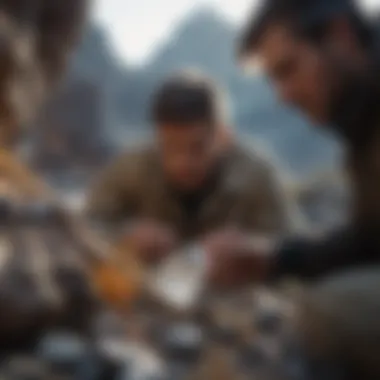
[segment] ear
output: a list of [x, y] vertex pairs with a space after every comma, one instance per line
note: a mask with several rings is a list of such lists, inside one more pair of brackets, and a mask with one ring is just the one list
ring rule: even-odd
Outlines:
[[335, 19], [331, 24], [327, 34], [330, 47], [335, 52], [351, 53], [357, 50], [359, 43], [358, 39], [355, 33], [349, 20], [347, 16], [342, 16]]

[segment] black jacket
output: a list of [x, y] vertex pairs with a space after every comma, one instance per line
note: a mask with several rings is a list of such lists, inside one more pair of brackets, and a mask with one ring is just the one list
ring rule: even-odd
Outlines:
[[354, 103], [348, 112], [344, 112], [341, 120], [345, 119], [336, 129], [346, 144], [347, 150], [346, 167], [352, 195], [352, 216], [346, 227], [331, 234], [321, 241], [313, 241], [305, 239], [296, 239], [284, 243], [279, 252], [274, 275], [289, 275], [298, 277], [302, 279], [312, 279], [351, 267], [356, 267], [368, 264], [380, 262], [380, 112], [378, 106], [380, 98], [379, 80], [375, 80], [375, 85], [366, 93], [359, 97], [355, 96], [356, 106]]
[[323, 240], [296, 239], [285, 242], [281, 247], [279, 251], [274, 273], [275, 277], [284, 276], [293, 276], [305, 280], [312, 280], [332, 273], [351, 268], [365, 266], [372, 263], [380, 263], [380, 227], [363, 225], [348, 227], [332, 233]]

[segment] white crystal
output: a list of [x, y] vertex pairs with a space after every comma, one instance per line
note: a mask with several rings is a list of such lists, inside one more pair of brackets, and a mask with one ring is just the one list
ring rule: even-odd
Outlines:
[[203, 249], [197, 246], [191, 246], [180, 252], [175, 253], [168, 258], [157, 270], [150, 285], [153, 294], [169, 305], [177, 309], [184, 310], [191, 308], [196, 303], [200, 296], [203, 289], [206, 271], [205, 256]]

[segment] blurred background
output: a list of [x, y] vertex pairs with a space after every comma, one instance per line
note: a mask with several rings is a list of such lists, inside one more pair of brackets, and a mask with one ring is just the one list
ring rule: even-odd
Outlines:
[[[282, 172], [287, 190], [294, 196], [307, 219], [319, 231], [332, 228], [345, 221], [349, 199], [343, 171], [343, 152], [338, 142], [323, 128], [313, 128], [306, 119], [277, 100], [265, 75], [257, 68], [249, 75], [239, 67], [236, 57], [236, 41], [246, 17], [260, 4], [259, 0], [94, 0], [90, 19], [61, 84], [40, 112], [20, 149], [27, 163], [51, 185], [71, 208], [80, 208], [84, 203], [86, 192], [101, 169], [122, 152], [134, 148], [152, 137], [153, 129], [149, 117], [151, 95], [164, 78], [174, 71], [190, 67], [200, 69], [220, 83], [226, 89], [231, 105], [232, 127], [238, 138], [246, 144], [267, 150]], [[281, 296], [284, 287], [278, 295], [258, 289], [259, 296], [253, 299], [251, 289], [246, 292], [217, 295], [212, 302], [199, 303], [206, 312], [184, 317], [196, 321], [177, 325], [175, 318], [169, 318], [170, 312], [156, 312], [159, 306], [144, 299], [136, 305], [137, 312], [118, 319], [111, 313], [100, 314], [97, 334], [107, 343], [101, 346], [107, 359], [129, 359], [123, 370], [128, 374], [128, 365], [137, 366], [137, 375], [128, 379], [161, 379], [150, 374], [157, 372], [157, 352], [174, 374], [180, 361], [193, 365], [204, 346], [219, 339], [226, 346], [233, 347], [237, 328], [240, 347], [240, 326], [244, 328], [244, 348], [237, 352], [238, 365], [250, 374], [263, 364], [273, 365], [266, 357], [284, 359], [279, 339], [288, 339], [289, 327], [283, 322], [293, 310]], [[102, 297], [108, 301], [115, 295], [133, 293], [145, 277], [133, 261], [107, 261], [95, 260], [91, 281], [106, 291]], [[63, 366], [69, 363], [80, 368], [82, 380], [92, 378], [98, 357], [86, 354], [88, 347], [76, 350], [76, 340], [53, 332], [51, 342], [48, 334], [47, 354]], [[203, 286], [205, 272], [202, 260], [189, 269], [186, 256], [194, 258], [191, 245], [188, 252], [186, 246], [178, 255], [179, 260], [157, 272], [164, 285], [156, 287], [160, 294], [178, 280], [179, 290], [193, 287], [196, 282]], [[68, 312], [75, 311], [74, 320], [79, 320], [80, 309], [84, 317], [93, 316], [82, 299], [81, 284], [87, 289], [80, 272], [78, 283], [69, 276], [62, 278], [62, 290], [68, 282]], [[54, 248], [51, 269], [61, 268], [55, 249], [64, 254], [63, 267], [82, 245], [64, 241], [47, 227], [47, 250]], [[234, 368], [219, 351], [218, 343], [215, 358], [212, 348], [211, 365], [206, 356], [205, 366], [220, 372], [212, 377], [207, 373], [201, 379], [233, 379], [236, 373], [229, 374], [225, 368]], [[380, 0], [361, 0], [360, 4], [373, 18], [374, 25], [380, 38]], [[33, 276], [44, 279], [50, 268], [45, 250], [34, 244], [32, 248], [47, 264], [32, 270]], [[284, 353], [285, 365], [303, 365], [301, 352], [295, 351], [289, 358]], [[129, 341], [126, 349], [111, 344], [114, 337], [120, 338], [126, 328]], [[131, 258], [129, 241], [125, 238], [117, 248], [127, 258]], [[34, 229], [26, 236], [32, 244], [40, 238]], [[11, 234], [14, 247], [18, 247], [19, 234]], [[148, 352], [144, 344], [154, 342], [152, 355]], [[84, 230], [84, 248], [92, 236]], [[120, 263], [127, 269], [115, 272], [115, 265]], [[18, 275], [9, 270], [9, 278], [18, 280]], [[81, 229], [73, 237], [80, 241]], [[40, 312], [37, 307], [34, 316], [40, 319]], [[75, 295], [72, 308], [70, 291]], [[293, 355], [302, 361], [293, 362]], [[20, 263], [28, 265], [30, 258]], [[15, 369], [24, 366], [16, 362]], [[97, 239], [93, 239], [91, 246], [97, 244]], [[177, 375], [166, 379], [179, 379]], [[141, 349], [135, 342], [143, 343]], [[187, 278], [193, 281], [186, 285]], [[26, 325], [30, 327], [29, 316]]]
[[[235, 56], [235, 41], [241, 24], [250, 10], [258, 5], [259, 1], [233, 0], [142, 0], [135, 2], [120, 0], [97, 0], [94, 5], [91, 20], [81, 43], [73, 58], [65, 80], [56, 94], [47, 105], [36, 122], [39, 124], [38, 135], [34, 135], [28, 150], [29, 160], [62, 194], [79, 203], [84, 189], [95, 173], [115, 155], [149, 137], [151, 128], [148, 117], [150, 94], [160, 80], [174, 70], [190, 66], [200, 68], [222, 83], [229, 93], [237, 134], [246, 141], [264, 145], [274, 154], [295, 183], [300, 200], [310, 217], [327, 224], [341, 217], [344, 208], [343, 195], [345, 186], [338, 175], [340, 151], [338, 144], [326, 132], [313, 130], [302, 117], [278, 104], [265, 77], [258, 71], [248, 78], [239, 69]], [[363, 0], [362, 5], [366, 11], [375, 14], [380, 5], [378, 0]], [[316, 192], [319, 200], [318, 208], [309, 200], [315, 198]], [[330, 209], [327, 217], [323, 209]]]

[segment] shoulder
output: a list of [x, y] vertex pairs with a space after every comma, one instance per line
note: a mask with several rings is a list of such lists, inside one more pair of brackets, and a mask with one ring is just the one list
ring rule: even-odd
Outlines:
[[128, 176], [126, 177], [137, 175], [138, 173], [145, 172], [145, 170], [149, 168], [151, 163], [154, 162], [154, 157], [156, 153], [154, 145], [150, 144], [145, 144], [137, 147], [130, 148], [113, 159], [109, 164], [105, 166], [101, 172], [103, 175], [108, 176], [108, 175], [115, 176], [121, 175], [122, 176]]
[[254, 182], [256, 186], [262, 184], [281, 182], [285, 185], [289, 181], [290, 183], [290, 171], [286, 169], [277, 156], [273, 153], [268, 145], [261, 141], [250, 138], [244, 138], [244, 140], [239, 140], [234, 147], [234, 162], [233, 166], [241, 173], [241, 176], [245, 178], [245, 182], [253, 183]]
[[154, 162], [153, 158], [155, 150], [152, 146], [147, 144], [127, 150], [115, 158], [107, 165], [96, 175], [90, 188], [90, 194], [92, 195], [92, 199], [114, 196], [117, 194], [134, 194], [139, 192], [144, 185], [144, 181], [149, 177], [149, 173], [151, 166], [151, 162]]

